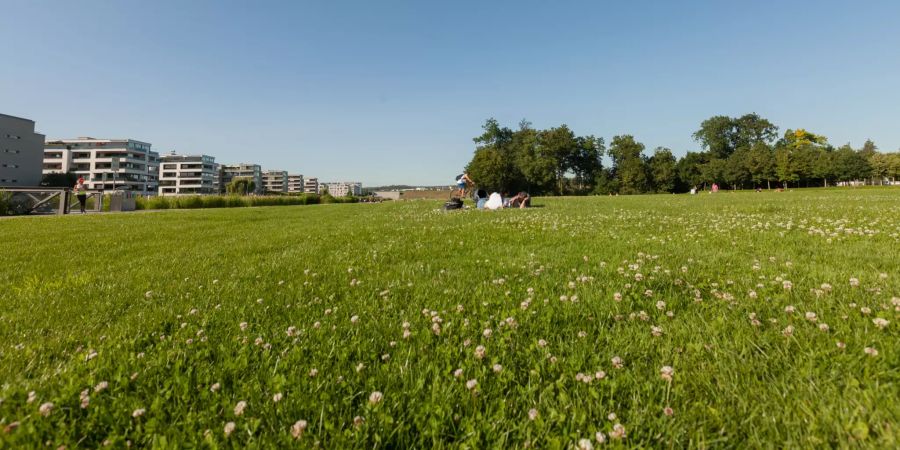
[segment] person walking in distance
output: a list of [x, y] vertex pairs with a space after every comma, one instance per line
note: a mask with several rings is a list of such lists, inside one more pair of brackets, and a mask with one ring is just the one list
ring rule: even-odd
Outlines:
[[87, 195], [86, 188], [83, 177], [79, 177], [76, 184], [74, 188], [75, 193], [80, 205], [80, 211], [83, 215], [86, 211], [86, 205]]
[[457, 194], [459, 198], [464, 198], [467, 187], [469, 183], [475, 184], [469, 177], [466, 172], [457, 176], [456, 180]]

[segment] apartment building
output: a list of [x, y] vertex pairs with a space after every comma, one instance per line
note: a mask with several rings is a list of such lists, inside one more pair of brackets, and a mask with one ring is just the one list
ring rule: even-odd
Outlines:
[[182, 195], [214, 194], [219, 192], [219, 169], [214, 157], [206, 155], [179, 155], [174, 153], [160, 156], [159, 195], [163, 196]]
[[336, 197], [351, 196], [360, 196], [362, 193], [362, 182], [334, 182], [332, 183], [324, 183], [323, 185], [330, 195]]
[[254, 193], [259, 194], [263, 192], [264, 188], [262, 176], [262, 170], [259, 164], [243, 163], [238, 164], [220, 165], [220, 192], [225, 193], [228, 184], [236, 178], [242, 177], [251, 178], [255, 184], [256, 188]]
[[89, 137], [81, 137], [74, 139], [49, 140], [44, 144], [43, 161], [43, 174], [72, 172], [85, 179], [85, 183], [89, 189], [112, 189], [129, 190], [144, 195], [154, 195], [158, 192], [159, 168], [159, 156], [157, 152], [152, 151], [150, 143], [129, 139], [100, 139]]
[[42, 166], [44, 135], [35, 133], [35, 122], [31, 120], [8, 115], [0, 114], [0, 186], [11, 187], [39, 187], [42, 176]]
[[303, 193], [310, 194], [319, 194], [319, 184], [317, 178], [306, 178], [303, 183]]
[[264, 191], [268, 193], [288, 193], [288, 174], [286, 171], [268, 170], [263, 173], [263, 181]]
[[287, 192], [292, 193], [304, 193], [304, 178], [302, 174], [288, 174], [288, 187]]

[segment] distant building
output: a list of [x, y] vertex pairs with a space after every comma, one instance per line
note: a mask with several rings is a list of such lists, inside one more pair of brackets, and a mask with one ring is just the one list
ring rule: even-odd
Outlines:
[[159, 181], [159, 195], [180, 195], [213, 194], [218, 193], [218, 185], [219, 169], [214, 157], [206, 155], [179, 155], [172, 153], [159, 157], [161, 166]]
[[268, 170], [263, 173], [263, 184], [265, 192], [278, 193], [288, 193], [288, 174], [286, 171]]
[[243, 163], [239, 164], [220, 165], [220, 192], [225, 192], [228, 184], [236, 178], [242, 177], [251, 178], [256, 187], [254, 193], [261, 194], [264, 190], [261, 167], [256, 164]]
[[362, 183], [358, 182], [335, 182], [331, 183], [324, 183], [323, 185], [330, 195], [336, 197], [351, 196], [360, 196], [362, 193]]
[[0, 186], [13, 187], [39, 187], [42, 176], [42, 168], [44, 135], [35, 133], [35, 122], [31, 120], [8, 115], [0, 114]]
[[304, 178], [302, 174], [288, 174], [288, 187], [287, 191], [290, 193], [304, 193]]
[[307, 194], [319, 194], [319, 184], [317, 178], [308, 178], [304, 180], [303, 187], [303, 192]]
[[112, 189], [129, 190], [145, 195], [155, 195], [158, 190], [158, 178], [159, 154], [151, 150], [151, 144], [131, 139], [98, 139], [90, 137], [82, 137], [74, 139], [51, 140], [44, 143], [43, 174], [73, 172], [85, 179], [85, 183], [89, 189]]

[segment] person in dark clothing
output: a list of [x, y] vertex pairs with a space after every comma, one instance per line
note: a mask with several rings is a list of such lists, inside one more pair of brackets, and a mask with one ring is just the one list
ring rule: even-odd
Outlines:
[[509, 200], [508, 207], [512, 208], [517, 207], [521, 208], [525, 208], [530, 206], [530, 197], [527, 193], [523, 191], [524, 192], [520, 192]]
[[80, 205], [80, 211], [83, 215], [86, 211], [86, 205], [87, 195], [86, 188], [83, 177], [79, 177], [78, 181], [74, 188], [75, 193]]

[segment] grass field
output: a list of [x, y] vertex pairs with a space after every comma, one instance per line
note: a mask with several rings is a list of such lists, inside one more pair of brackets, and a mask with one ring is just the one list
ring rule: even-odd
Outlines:
[[0, 220], [0, 343], [0, 447], [201, 447], [442, 448], [735, 447], [897, 447], [900, 429], [900, 190], [872, 189], [700, 195], [539, 199], [531, 210], [441, 212], [437, 201], [177, 211]]

